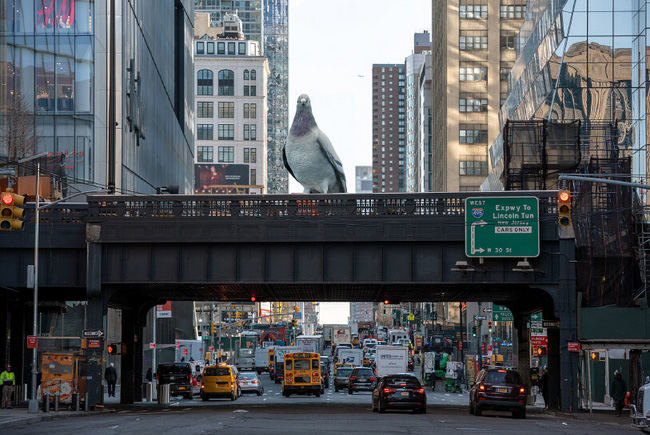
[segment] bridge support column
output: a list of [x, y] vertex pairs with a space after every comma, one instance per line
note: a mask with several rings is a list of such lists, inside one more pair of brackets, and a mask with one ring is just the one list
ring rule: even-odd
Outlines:
[[[135, 400], [141, 401], [142, 397], [142, 379], [141, 371], [142, 363], [141, 328], [136, 309], [124, 309], [122, 312], [122, 341], [126, 346], [126, 352], [121, 355], [121, 387], [120, 404], [133, 404]], [[135, 370], [137, 365], [140, 370]], [[139, 364], [135, 363], [138, 359]]]
[[529, 339], [530, 333], [529, 324], [531, 315], [527, 314], [513, 313], [515, 320], [519, 319], [515, 324], [517, 334], [518, 370], [523, 382], [526, 386], [530, 387], [531, 383], [530, 367], [531, 363], [530, 352], [530, 344]]
[[[87, 373], [86, 390], [88, 394], [88, 398], [89, 406], [94, 406], [103, 403], [102, 390], [103, 368], [104, 358], [103, 351], [103, 347], [100, 349], [87, 349], [88, 362], [87, 367]], [[106, 308], [103, 298], [93, 298], [88, 300], [86, 329], [104, 330], [104, 316], [106, 312]]]

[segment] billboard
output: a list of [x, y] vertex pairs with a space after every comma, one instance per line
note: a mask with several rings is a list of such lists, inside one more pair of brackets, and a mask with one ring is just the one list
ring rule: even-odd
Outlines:
[[217, 194], [248, 194], [248, 188], [236, 186], [249, 186], [249, 165], [239, 164], [195, 164], [195, 194], [202, 194], [208, 193]]

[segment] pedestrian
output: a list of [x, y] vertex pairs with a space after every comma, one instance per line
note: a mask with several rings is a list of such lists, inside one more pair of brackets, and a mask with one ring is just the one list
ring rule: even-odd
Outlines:
[[108, 395], [114, 397], [115, 397], [115, 389], [117, 378], [117, 372], [114, 366], [114, 363], [110, 363], [110, 365], [106, 368], [105, 373], [105, 379], [107, 383], [108, 389]]
[[615, 402], [616, 416], [620, 416], [623, 408], [625, 397], [627, 390], [627, 386], [620, 373], [616, 370], [614, 380], [611, 385], [610, 390], [610, 395]]
[[456, 369], [456, 383], [458, 390], [458, 391], [462, 393], [462, 387], [465, 382], [464, 370], [463, 367], [462, 363], [458, 363]]
[[544, 403], [544, 408], [547, 409], [548, 407], [548, 398], [549, 394], [548, 387], [548, 370], [544, 369], [540, 378], [539, 382], [539, 386], [543, 397]]
[[0, 382], [2, 385], [2, 396], [1, 407], [11, 409], [12, 407], [11, 398], [14, 390], [15, 380], [15, 373], [13, 372], [10, 364], [6, 364], [6, 370], [0, 374]]
[[153, 382], [153, 374], [152, 369], [153, 368], [149, 367], [146, 373], [146, 379], [149, 383]]

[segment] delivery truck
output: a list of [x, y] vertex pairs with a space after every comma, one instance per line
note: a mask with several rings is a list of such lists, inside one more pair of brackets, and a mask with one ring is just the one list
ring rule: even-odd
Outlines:
[[379, 377], [383, 377], [387, 375], [401, 373], [407, 373], [408, 365], [408, 348], [401, 346], [378, 346], [376, 352], [376, 357], [375, 361], [376, 367], [376, 375]]
[[363, 362], [363, 351], [360, 349], [340, 348], [338, 352], [338, 363], [344, 363], [351, 364], [356, 367], [357, 366], [362, 366]]

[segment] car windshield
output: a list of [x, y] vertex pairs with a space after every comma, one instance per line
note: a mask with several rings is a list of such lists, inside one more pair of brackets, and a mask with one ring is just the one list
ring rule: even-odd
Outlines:
[[206, 367], [204, 370], [204, 376], [229, 376], [230, 374], [230, 369], [227, 367]]
[[238, 378], [240, 380], [253, 380], [257, 379], [257, 377], [256, 373], [252, 372], [246, 372], [238, 374]]
[[356, 376], [372, 376], [373, 374], [372, 370], [370, 369], [356, 369], [354, 373], [355, 373]]
[[406, 387], [417, 388], [421, 386], [419, 380], [413, 377], [410, 376], [406, 377], [390, 377], [385, 380], [385, 385], [389, 387]]
[[487, 378], [485, 382], [490, 383], [510, 383], [517, 384], [521, 383], [520, 377], [518, 373], [514, 371], [498, 370], [500, 371], [492, 371], [488, 372]]
[[352, 371], [352, 369], [348, 368], [339, 368], [337, 372], [337, 376], [342, 377], [348, 377], [351, 375]]

